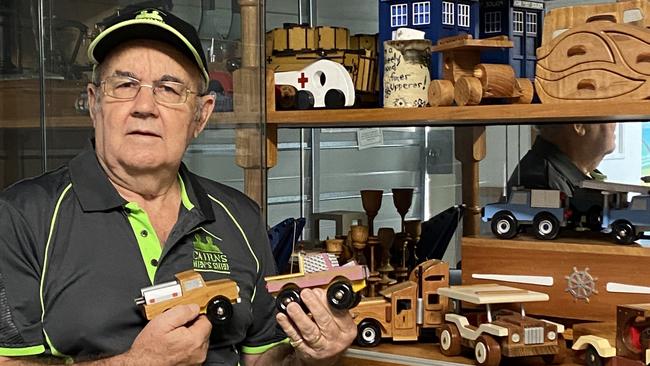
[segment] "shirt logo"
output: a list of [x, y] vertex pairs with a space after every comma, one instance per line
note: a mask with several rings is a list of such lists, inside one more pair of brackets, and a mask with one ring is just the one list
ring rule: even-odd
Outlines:
[[223, 272], [229, 273], [230, 270], [227, 256], [221, 250], [216, 244], [213, 237], [208, 235], [202, 235], [199, 233], [195, 233], [193, 241], [193, 268], [198, 271]]
[[163, 23], [164, 23], [164, 21], [159, 12], [160, 11], [153, 10], [151, 11], [143, 10], [134, 18], [137, 19], [144, 19], [156, 21]]

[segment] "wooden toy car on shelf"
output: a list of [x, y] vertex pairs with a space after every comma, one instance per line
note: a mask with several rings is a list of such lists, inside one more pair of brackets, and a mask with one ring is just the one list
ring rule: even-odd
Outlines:
[[513, 43], [504, 36], [482, 39], [472, 39], [471, 35], [464, 34], [458, 36], [441, 38], [431, 51], [443, 53], [443, 80], [431, 80], [428, 97], [430, 106], [444, 106], [451, 105], [453, 101], [460, 106], [480, 104], [483, 99], [496, 98], [512, 103], [528, 104], [532, 102], [534, 91], [532, 83], [528, 78], [516, 78], [514, 69], [509, 64], [496, 64], [480, 63], [480, 56], [481, 50], [512, 47]]
[[225, 323], [230, 319], [233, 313], [232, 304], [240, 302], [239, 288], [233, 280], [223, 279], [204, 282], [201, 274], [192, 270], [188, 270], [175, 275], [177, 280], [148, 287], [141, 289], [141, 297], [136, 299], [136, 304], [140, 306], [143, 313], [148, 320], [177, 305], [194, 303], [200, 305], [200, 312], [206, 315], [213, 325]]
[[[341, 65], [349, 77], [345, 78], [331, 67], [325, 69], [321, 63], [315, 66], [322, 72], [310, 79], [308, 92], [313, 94], [315, 89], [327, 82], [327, 78], [336, 80], [339, 85], [336, 89], [343, 92], [345, 98], [332, 91], [328, 102], [322, 104], [315, 95], [312, 99], [306, 92], [298, 93], [306, 84], [306, 78], [301, 78], [302, 82], [288, 82], [276, 74], [276, 88], [281, 86], [285, 88], [289, 86], [297, 90], [282, 92], [282, 98], [277, 98], [277, 109], [303, 109], [323, 107], [336, 108], [356, 104], [364, 106], [374, 106], [377, 101], [377, 94], [379, 90], [377, 59], [377, 35], [349, 35], [349, 30], [343, 27], [321, 26], [313, 27], [295, 24], [286, 24], [281, 28], [274, 29], [266, 33], [266, 66], [276, 73], [297, 72], [302, 76], [302, 71], [321, 60], [326, 60]], [[345, 82], [345, 88], [342, 83], [346, 78]]]
[[[445, 314], [445, 323], [439, 331], [441, 353], [448, 356], [460, 355], [462, 347], [474, 348], [475, 361], [480, 366], [496, 366], [500, 364], [502, 357], [514, 358], [519, 357], [542, 356], [546, 363], [561, 363], [565, 356], [566, 346], [563, 336], [564, 326], [550, 321], [533, 318], [525, 315], [523, 302], [548, 301], [549, 296], [543, 293], [494, 284], [454, 286], [438, 289], [438, 294], [449, 298], [453, 312]], [[474, 324], [467, 317], [459, 313], [461, 301], [479, 305], [485, 305], [485, 320], [480, 315]], [[517, 303], [521, 304], [520, 312], [504, 309], [493, 312], [495, 305], [507, 305]]]
[[326, 253], [303, 256], [298, 254], [299, 272], [290, 274], [266, 277], [268, 292], [276, 296], [276, 306], [278, 311], [285, 312], [289, 303], [295, 302], [301, 305], [306, 313], [308, 310], [300, 298], [301, 289], [319, 287], [327, 290], [328, 304], [337, 309], [350, 309], [357, 305], [361, 299], [360, 291], [365, 288], [368, 275], [367, 267], [363, 265], [358, 265], [352, 262], [340, 267], [335, 255]]
[[618, 365], [639, 366], [650, 364], [650, 304], [635, 304], [631, 305], [617, 305], [617, 312], [616, 323], [588, 324], [584, 325], [584, 330], [578, 325], [574, 326], [574, 342], [572, 349], [584, 355], [584, 364], [590, 366], [614, 366]]
[[422, 330], [427, 328], [432, 329], [439, 327], [443, 322], [443, 315], [446, 311], [447, 303], [446, 299], [437, 295], [436, 290], [440, 287], [446, 287], [449, 283], [449, 267], [447, 263], [437, 260], [428, 260], [418, 265], [411, 272], [407, 281], [390, 286], [379, 292], [383, 297], [364, 298], [351, 312], [358, 329], [356, 342], [360, 345], [372, 347], [378, 345], [382, 338], [391, 338], [395, 341], [416, 341]]
[[516, 236], [522, 227], [532, 226], [532, 230], [538, 239], [552, 240], [556, 238], [561, 227], [566, 226], [567, 220], [571, 214], [566, 195], [558, 190], [523, 189], [512, 191], [506, 202], [487, 204], [482, 210], [482, 219], [486, 222], [491, 221], [491, 229], [494, 235], [501, 239], [510, 239]]

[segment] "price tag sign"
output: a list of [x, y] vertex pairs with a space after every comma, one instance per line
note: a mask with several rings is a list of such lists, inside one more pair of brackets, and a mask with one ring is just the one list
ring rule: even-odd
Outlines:
[[383, 146], [383, 131], [379, 128], [363, 128], [358, 130], [357, 131], [358, 149], [362, 150], [377, 146]]

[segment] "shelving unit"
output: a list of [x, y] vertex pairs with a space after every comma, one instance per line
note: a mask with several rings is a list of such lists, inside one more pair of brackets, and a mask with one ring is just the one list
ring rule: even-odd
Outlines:
[[365, 127], [424, 126], [457, 126], [523, 124], [580, 122], [645, 121], [650, 120], [650, 101], [636, 101], [623, 103], [599, 102], [587, 102], [560, 104], [521, 104], [437, 107], [421, 108], [391, 108], [285, 111], [267, 110], [267, 124], [273, 124], [279, 127]]

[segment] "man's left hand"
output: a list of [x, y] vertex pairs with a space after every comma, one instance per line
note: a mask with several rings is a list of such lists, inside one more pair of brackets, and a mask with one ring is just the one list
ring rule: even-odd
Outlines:
[[277, 320], [290, 339], [292, 345], [296, 351], [296, 356], [304, 361], [319, 360], [336, 360], [337, 356], [347, 349], [356, 337], [357, 329], [349, 311], [332, 309], [327, 301], [324, 289], [316, 289], [305, 289], [301, 291], [300, 296], [305, 305], [310, 309], [311, 317], [307, 315], [297, 303], [290, 303], [287, 307], [288, 317], [280, 312], [277, 316]]

